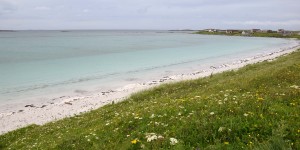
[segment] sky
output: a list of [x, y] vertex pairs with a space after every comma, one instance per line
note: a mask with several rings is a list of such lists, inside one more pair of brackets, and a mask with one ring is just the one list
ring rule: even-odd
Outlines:
[[280, 28], [291, 30], [300, 30], [300, 0], [0, 0], [0, 30], [48, 30], [71, 29], [163, 29], [204, 29], [208, 28], [231, 29], [248, 29], [255, 28], [276, 30]]

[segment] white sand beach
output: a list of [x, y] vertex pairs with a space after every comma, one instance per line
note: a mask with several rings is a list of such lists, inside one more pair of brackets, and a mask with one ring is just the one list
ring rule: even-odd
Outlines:
[[74, 97], [62, 96], [56, 99], [52, 99], [51, 101], [40, 103], [33, 103], [13, 105], [7, 105], [5, 112], [0, 113], [0, 134], [1, 134], [32, 124], [42, 125], [48, 122], [58, 120], [63, 118], [72, 116], [98, 108], [107, 104], [119, 102], [123, 100], [127, 97], [136, 92], [148, 89], [159, 85], [163, 83], [168, 83], [180, 81], [184, 80], [195, 79], [207, 76], [229, 70], [234, 70], [242, 67], [246, 65], [264, 61], [271, 61], [275, 59], [280, 56], [290, 53], [300, 48], [299, 42], [298, 45], [280, 49], [280, 50], [277, 49], [270, 53], [251, 56], [246, 58], [242, 58], [238, 61], [228, 62], [223, 64], [219, 66], [207, 66], [207, 69], [203, 70], [195, 70], [194, 72], [184, 73], [177, 75], [172, 75], [163, 77], [159, 79], [143, 83], [130, 84], [121, 88], [104, 91], [100, 93], [96, 93], [89, 96], [83, 97]]

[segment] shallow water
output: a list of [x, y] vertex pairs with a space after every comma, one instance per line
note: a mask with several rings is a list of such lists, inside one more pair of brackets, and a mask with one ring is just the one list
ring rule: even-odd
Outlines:
[[212, 65], [225, 62], [260, 53], [265, 53], [275, 48], [283, 47], [291, 44], [291, 41], [283, 39], [267, 38], [241, 37], [217, 36], [201, 35], [185, 33], [173, 33], [165, 31], [70, 31], [66, 32], [56, 31], [19, 31], [17, 32], [0, 32], [0, 105], [8, 103], [34, 100], [41, 101], [65, 95], [85, 95], [109, 89], [113, 89], [127, 84], [148, 81], [166, 75], [171, 75], [179, 73], [183, 71], [194, 71], [208, 65]]

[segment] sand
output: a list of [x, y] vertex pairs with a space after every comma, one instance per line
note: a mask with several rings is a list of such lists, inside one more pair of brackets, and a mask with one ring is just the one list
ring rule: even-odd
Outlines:
[[49, 102], [39, 103], [33, 103], [15, 106], [7, 107], [3, 113], [0, 113], [0, 135], [16, 129], [32, 124], [42, 125], [49, 122], [58, 120], [63, 118], [72, 116], [98, 108], [111, 103], [116, 103], [121, 101], [125, 99], [129, 96], [134, 93], [154, 87], [159, 85], [163, 83], [168, 83], [180, 81], [184, 80], [195, 79], [230, 70], [234, 70], [242, 67], [246, 65], [264, 61], [271, 61], [275, 59], [280, 56], [290, 53], [300, 48], [299, 42], [298, 45], [280, 49], [266, 54], [262, 54], [240, 59], [240, 60], [232, 62], [225, 63], [219, 66], [207, 66], [207, 69], [195, 71], [191, 73], [184, 73], [177, 75], [172, 75], [163, 77], [159, 79], [143, 83], [130, 84], [120, 88], [112, 90], [105, 91], [87, 96], [83, 97], [74, 97], [62, 96], [58, 98], [53, 99]]

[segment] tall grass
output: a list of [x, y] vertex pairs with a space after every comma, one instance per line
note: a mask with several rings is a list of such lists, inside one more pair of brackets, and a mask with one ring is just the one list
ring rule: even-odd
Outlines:
[[165, 84], [155, 88], [135, 94], [126, 100], [120, 103], [108, 105], [93, 111], [47, 124], [42, 126], [32, 125], [0, 136], [0, 149], [300, 149], [300, 52], [298, 51], [286, 56], [282, 57], [275, 61], [249, 65], [236, 71], [230, 71], [204, 78], [170, 84]]

